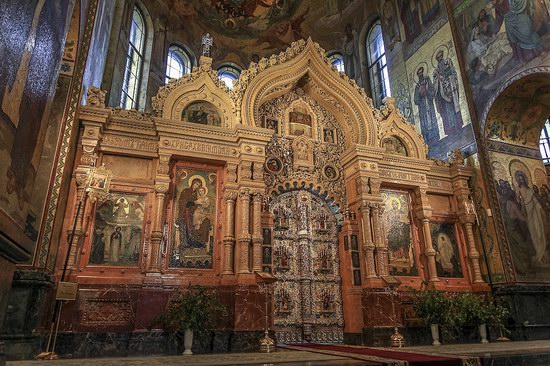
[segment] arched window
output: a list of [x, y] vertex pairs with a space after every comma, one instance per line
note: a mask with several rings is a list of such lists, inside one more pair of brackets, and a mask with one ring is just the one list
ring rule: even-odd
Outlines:
[[546, 165], [550, 164], [550, 119], [547, 119], [543, 128], [541, 132], [540, 141], [540, 151], [542, 156], [543, 162]]
[[344, 65], [344, 61], [342, 53], [338, 52], [333, 52], [329, 54], [328, 53], [327, 57], [332, 65], [336, 67], [337, 71], [341, 72], [345, 72]]
[[385, 48], [382, 33], [382, 29], [379, 19], [371, 28], [368, 34], [366, 45], [367, 49], [368, 70], [370, 81], [372, 96], [374, 100], [375, 106], [380, 106], [384, 98], [391, 95], [386, 58], [385, 52]]
[[165, 82], [168, 83], [172, 79], [177, 79], [181, 78], [185, 74], [191, 73], [192, 63], [191, 58], [188, 52], [182, 48], [176, 45], [172, 45], [169, 49], [167, 58], [166, 75]]
[[145, 47], [146, 31], [144, 19], [143, 15], [137, 7], [134, 7], [130, 33], [128, 50], [126, 60], [124, 76], [121, 95], [120, 106], [125, 109], [137, 109], [139, 93], [141, 85], [141, 81], [143, 62], [143, 56]]
[[240, 69], [234, 65], [232, 64], [225, 64], [218, 69], [218, 76], [220, 80], [224, 82], [229, 89], [233, 89], [233, 81], [238, 79], [240, 75]]

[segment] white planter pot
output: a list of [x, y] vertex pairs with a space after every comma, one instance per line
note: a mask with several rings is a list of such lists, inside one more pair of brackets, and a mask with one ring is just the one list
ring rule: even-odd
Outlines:
[[439, 340], [439, 331], [438, 324], [432, 324], [430, 325], [431, 333], [433, 341], [432, 345], [437, 346], [441, 345], [441, 344]]
[[193, 330], [187, 329], [184, 333], [184, 350], [183, 355], [191, 355], [193, 354], [191, 350], [193, 341]]
[[481, 339], [481, 343], [489, 343], [489, 341], [487, 339], [487, 331], [486, 324], [480, 324], [479, 327], [479, 332]]

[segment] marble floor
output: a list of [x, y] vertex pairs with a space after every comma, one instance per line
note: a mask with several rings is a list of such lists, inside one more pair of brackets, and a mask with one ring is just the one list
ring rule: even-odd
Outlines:
[[[341, 356], [302, 351], [281, 350], [272, 354], [249, 353], [213, 354], [186, 356], [162, 356], [114, 358], [72, 359], [49, 361], [13, 361], [7, 362], [7, 366], [36, 366], [40, 363], [63, 366], [163, 366], [177, 365], [188, 366], [192, 365], [197, 366], [231, 365], [236, 366], [244, 365], [251, 366], [365, 366], [382, 365], [379, 363], [353, 359]], [[434, 346], [425, 346], [407, 347], [399, 349], [400, 352], [409, 352], [445, 356], [473, 356], [483, 360], [483, 365], [550, 365], [545, 357], [550, 357], [550, 339], [541, 341], [517, 342], [498, 342], [486, 344], [466, 344]], [[529, 355], [536, 355], [543, 356], [544, 360], [532, 357], [530, 361], [525, 361]], [[511, 359], [518, 362], [509, 363]]]

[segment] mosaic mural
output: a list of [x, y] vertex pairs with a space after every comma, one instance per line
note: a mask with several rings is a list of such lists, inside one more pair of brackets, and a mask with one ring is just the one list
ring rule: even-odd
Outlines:
[[452, 278], [463, 277], [462, 267], [460, 261], [460, 253], [457, 244], [455, 228], [455, 225], [451, 223], [437, 223], [431, 222], [430, 227], [433, 247], [436, 252], [436, 268], [438, 277], [450, 277]]
[[215, 126], [221, 126], [221, 119], [218, 110], [211, 103], [204, 101], [196, 101], [198, 102], [193, 102], [186, 107], [182, 113], [182, 118], [184, 121], [206, 125]]
[[474, 99], [478, 113], [482, 113], [488, 100], [498, 87], [512, 75], [524, 69], [539, 65], [548, 65], [549, 61], [550, 39], [550, 15], [547, 1], [535, 0], [460, 1], [453, 1], [454, 15], [458, 28], [458, 33], [461, 37], [461, 43], [469, 80], [472, 87]]
[[[0, 219], [0, 229], [22, 243], [25, 234], [30, 242], [36, 240], [41, 221], [41, 214], [47, 184], [35, 187], [37, 173], [47, 134], [48, 120], [60, 63], [63, 55], [65, 39], [74, 1], [64, 0], [57, 2], [40, 0], [23, 2], [13, 1], [0, 1], [0, 38], [11, 42], [0, 42], [0, 50], [3, 66], [0, 71], [0, 134], [0, 203], [4, 214], [12, 219]], [[30, 202], [31, 198], [37, 195], [43, 198], [39, 202]], [[18, 20], [14, 21], [9, 14], [18, 14]], [[17, 227], [14, 222], [22, 225]]]
[[492, 168], [495, 180], [495, 184], [510, 250], [517, 278], [529, 281], [550, 280], [550, 251], [548, 245], [550, 241], [550, 230], [548, 214], [550, 207], [550, 192], [548, 179], [541, 161], [508, 155], [491, 151]]
[[382, 196], [385, 207], [383, 218], [385, 233], [388, 244], [389, 254], [389, 262], [390, 274], [404, 276], [418, 276], [418, 270], [415, 255], [415, 250], [413, 242], [413, 235], [411, 221], [409, 195], [405, 192], [386, 191], [382, 191]]
[[172, 243], [168, 266], [178, 268], [211, 268], [214, 239], [214, 230], [217, 201], [217, 176], [215, 172], [192, 169], [184, 167], [177, 167], [176, 174], [172, 224]]
[[103, 203], [96, 209], [93, 233], [91, 241], [89, 264], [99, 265], [120, 266], [136, 266], [139, 259], [139, 255], [142, 243], [145, 202], [145, 197], [140, 195], [135, 195], [120, 193], [113, 193], [111, 199]]
[[[456, 54], [450, 34], [450, 27], [447, 23], [415, 53], [406, 61], [412, 105], [412, 119], [429, 146], [428, 156], [446, 160], [448, 152], [458, 148], [467, 150], [474, 140], [467, 103], [458, 65]], [[474, 151], [465, 151], [467, 155]]]

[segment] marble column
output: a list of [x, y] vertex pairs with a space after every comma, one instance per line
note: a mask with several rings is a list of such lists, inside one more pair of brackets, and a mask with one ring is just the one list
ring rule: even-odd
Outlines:
[[250, 220], [249, 222], [250, 214], [250, 189], [242, 189], [239, 194], [240, 199], [241, 217], [241, 231], [238, 238], [240, 255], [239, 260], [239, 266], [238, 273], [250, 273], [249, 262], [249, 247], [251, 238], [249, 230]]
[[468, 256], [473, 270], [472, 277], [473, 283], [482, 283], [486, 282], [482, 278], [479, 259], [480, 255], [475, 245], [475, 241], [473, 229], [473, 226], [476, 221], [474, 203], [466, 196], [458, 196], [459, 206], [459, 214], [460, 220], [465, 230], [468, 252]]
[[157, 178], [155, 182], [155, 208], [153, 220], [153, 225], [150, 238], [151, 247], [149, 252], [150, 254], [150, 259], [147, 272], [154, 273], [161, 273], [161, 245], [163, 238], [163, 231], [162, 222], [164, 207], [164, 198], [169, 186], [169, 180], [168, 176], [163, 178]]
[[365, 202], [361, 206], [362, 218], [361, 225], [362, 223], [363, 245], [363, 250], [365, 254], [366, 266], [366, 278], [376, 278], [376, 269], [375, 264], [374, 251], [375, 247], [372, 238], [371, 222], [370, 209], [371, 211], [370, 203]]
[[[72, 245], [69, 249], [67, 246], [67, 250], [70, 250], [69, 257], [67, 264], [67, 269], [72, 269], [75, 267], [77, 260], [78, 249], [80, 241], [83, 235], [82, 227], [84, 214], [85, 204], [86, 186], [89, 180], [88, 170], [89, 172], [90, 167], [79, 167], [77, 169], [75, 183], [76, 181], [76, 201], [74, 209], [74, 214], [72, 219], [70, 222], [70, 226], [67, 232], [67, 245], [71, 244], [71, 236], [72, 238]], [[74, 225], [75, 219], [76, 221], [76, 225]], [[66, 258], [64, 254], [62, 258]], [[73, 224], [74, 226], [74, 233], [73, 230]]]
[[376, 260], [378, 275], [381, 276], [385, 276], [389, 275], [388, 260], [388, 251], [385, 238], [382, 217], [384, 206], [382, 203], [375, 203], [371, 205], [372, 209], [373, 227], [374, 233], [376, 252]]
[[227, 190], [224, 195], [226, 216], [225, 223], [225, 230], [223, 242], [224, 246], [224, 255], [223, 274], [234, 274], [234, 266], [235, 244], [235, 203], [237, 195], [237, 192], [232, 190]]
[[263, 196], [261, 192], [255, 192], [253, 198], [253, 217], [252, 232], [253, 254], [253, 272], [262, 272], [262, 245], [263, 239], [261, 225], [262, 204]]

